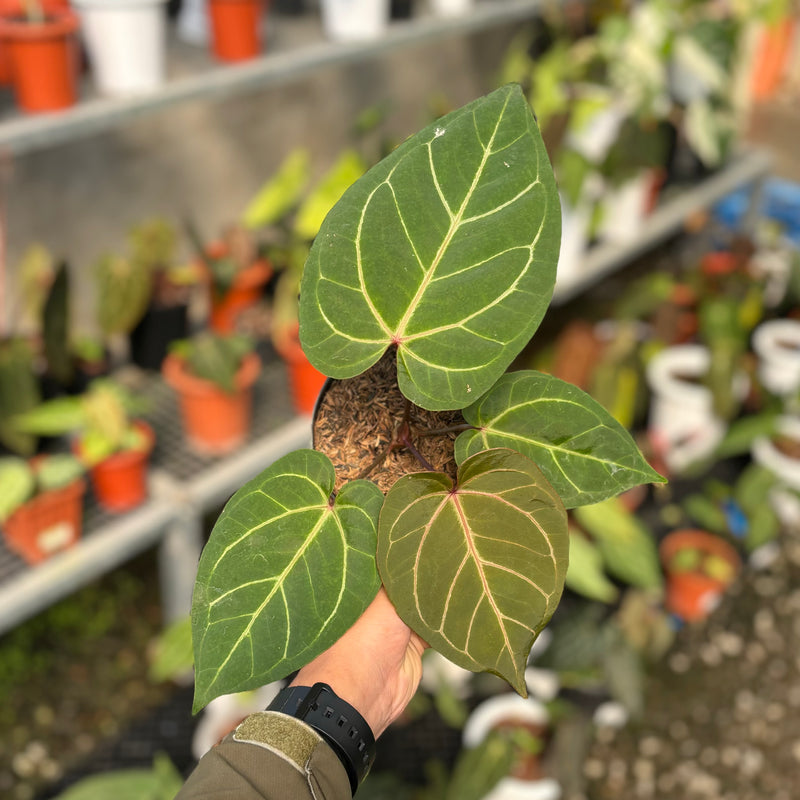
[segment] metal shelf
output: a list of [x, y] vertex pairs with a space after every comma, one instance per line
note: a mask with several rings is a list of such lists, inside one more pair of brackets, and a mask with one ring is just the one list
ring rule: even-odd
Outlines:
[[91, 97], [91, 89], [85, 89], [84, 98], [76, 106], [58, 113], [23, 116], [10, 110], [0, 122], [0, 153], [11, 156], [39, 150], [112, 129], [138, 117], [193, 100], [214, 100], [285, 84], [305, 77], [322, 68], [353, 64], [412, 46], [459, 35], [464, 35], [528, 19], [536, 15], [546, 0], [478, 0], [474, 10], [464, 17], [440, 18], [424, 15], [407, 20], [392, 21], [386, 34], [375, 41], [343, 43], [326, 40], [317, 17], [277, 17], [268, 23], [275, 28], [263, 57], [238, 64], [224, 65], [214, 64], [205, 52], [173, 41], [170, 45], [170, 81], [150, 94], [128, 98]]
[[645, 221], [635, 240], [623, 245], [607, 243], [594, 246], [587, 251], [580, 275], [567, 282], [557, 280], [552, 302], [555, 306], [568, 302], [636, 258], [679, 232], [688, 218], [697, 212], [707, 209], [737, 188], [750, 184], [757, 184], [765, 178], [771, 169], [772, 160], [769, 154], [760, 150], [751, 150], [739, 154], [729, 164], [698, 184], [676, 192], [652, 213]]
[[294, 415], [283, 363], [266, 363], [256, 388], [251, 442], [229, 455], [222, 457], [198, 455], [186, 445], [174, 395], [157, 374], [142, 375], [138, 390], [153, 401], [153, 411], [146, 417], [157, 432], [149, 479], [149, 499], [145, 504], [125, 514], [115, 515], [102, 511], [87, 492], [82, 538], [75, 546], [35, 566], [29, 566], [0, 542], [0, 635], [83, 586], [148, 549], [158, 546], [162, 604], [166, 620], [173, 619], [188, 613], [197, 564], [203, 542], [204, 513], [220, 507], [237, 488], [281, 456], [294, 449], [310, 445], [311, 419]]

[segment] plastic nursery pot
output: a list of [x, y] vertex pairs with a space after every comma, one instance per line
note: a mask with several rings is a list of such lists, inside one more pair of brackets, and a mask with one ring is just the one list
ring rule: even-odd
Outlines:
[[[142, 504], [147, 499], [147, 472], [149, 460], [155, 441], [154, 431], [148, 424], [140, 420], [134, 424], [142, 432], [146, 440], [146, 445], [139, 449], [117, 452], [90, 468], [90, 477], [94, 493], [98, 502], [105, 510], [116, 513], [128, 511]], [[76, 446], [76, 451], [80, 456], [80, 442]]]
[[94, 79], [99, 91], [107, 96], [127, 96], [149, 92], [161, 85], [165, 80], [166, 26], [165, 0], [73, 0], [80, 16], [82, 36], [85, 42]]
[[81, 478], [68, 485], [39, 494], [16, 511], [3, 524], [3, 532], [7, 546], [30, 564], [36, 564], [75, 544], [81, 537], [83, 514], [83, 500], [87, 482]]
[[160, 307], [150, 307], [137, 325], [131, 332], [129, 339], [131, 358], [133, 363], [144, 369], [157, 371], [161, 369], [162, 364], [168, 352], [170, 343], [187, 337], [189, 332], [188, 315], [188, 304]]
[[260, 358], [254, 353], [249, 353], [244, 359], [235, 377], [236, 392], [232, 394], [226, 393], [209, 381], [198, 378], [187, 371], [185, 361], [174, 354], [167, 355], [162, 366], [163, 377], [178, 395], [186, 439], [192, 449], [201, 454], [216, 455], [232, 451], [244, 442], [251, 427], [253, 386], [261, 369]]
[[681, 529], [670, 533], [662, 541], [659, 547], [659, 553], [666, 576], [665, 609], [687, 622], [694, 622], [706, 618], [720, 602], [725, 590], [733, 581], [741, 570], [741, 559], [735, 548], [715, 534], [695, 529]]
[[[223, 294], [218, 294], [214, 288], [210, 275], [206, 276], [209, 283], [210, 306], [209, 326], [218, 333], [234, 333], [240, 315], [255, 306], [261, 298], [264, 288], [273, 275], [272, 267], [266, 259], [259, 259], [237, 273], [231, 287]], [[209, 255], [216, 258], [225, 252], [222, 244], [215, 244], [209, 247]]]
[[16, 101], [22, 110], [33, 113], [60, 110], [74, 105], [77, 100], [80, 50], [77, 42], [78, 17], [69, 10], [47, 11], [47, 18], [42, 23], [28, 23], [23, 16], [0, 17], [0, 45], [7, 55]]
[[210, 0], [208, 5], [211, 27], [211, 40], [213, 56], [222, 61], [231, 62], [251, 59], [258, 56], [262, 50], [261, 31], [262, 18], [265, 7], [263, 0]]
[[785, 74], [788, 61], [795, 35], [796, 20], [788, 13], [785, 17], [770, 25], [766, 25], [760, 34], [760, 38], [757, 45], [751, 78], [751, 92], [754, 100], [762, 100], [771, 97], [778, 88]]
[[[527, 730], [535, 736], [544, 736], [548, 730], [550, 723], [549, 713], [544, 705], [532, 697], [524, 698], [516, 694], [504, 693], [485, 700], [476, 707], [467, 720], [463, 733], [464, 747], [471, 748], [477, 746], [493, 730], [502, 730], [517, 727]], [[526, 755], [515, 764], [510, 775], [501, 779], [484, 800], [558, 800], [562, 793], [560, 785], [556, 780], [540, 775], [538, 758]]]
[[308, 360], [300, 344], [297, 327], [274, 338], [275, 348], [287, 367], [294, 408], [298, 414], [309, 415], [314, 413], [318, 397], [327, 379], [325, 375], [317, 370]]
[[754, 330], [752, 338], [752, 348], [758, 358], [758, 374], [762, 383], [770, 392], [782, 396], [793, 395], [800, 387], [800, 320], [786, 318], [770, 320], [762, 323]]
[[390, 17], [390, 0], [321, 0], [320, 5], [323, 29], [328, 38], [337, 41], [359, 41], [380, 38], [385, 32], [388, 26]]

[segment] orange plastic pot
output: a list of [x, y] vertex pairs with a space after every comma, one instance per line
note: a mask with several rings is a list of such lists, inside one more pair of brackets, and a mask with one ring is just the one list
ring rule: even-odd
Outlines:
[[230, 395], [209, 381], [196, 377], [187, 370], [185, 361], [174, 354], [168, 354], [162, 365], [162, 374], [166, 382], [174, 389], [178, 396], [186, 439], [193, 450], [202, 454], [217, 455], [232, 451], [244, 442], [251, 427], [253, 386], [261, 369], [261, 361], [255, 353], [249, 353], [244, 359], [235, 377], [236, 391]]
[[74, 545], [80, 538], [82, 532], [83, 510], [83, 498], [87, 482], [81, 478], [66, 486], [39, 494], [16, 511], [3, 523], [3, 532], [7, 546], [30, 564], [36, 564]]
[[[90, 476], [94, 493], [98, 502], [105, 510], [116, 513], [128, 511], [142, 504], [148, 497], [147, 476], [149, 460], [155, 441], [154, 430], [144, 421], [138, 421], [134, 424], [143, 433], [146, 440], [146, 446], [133, 450], [127, 450], [115, 453], [90, 468]], [[80, 445], [77, 449], [80, 455]]]
[[296, 327], [290, 331], [286, 331], [284, 335], [275, 338], [275, 348], [287, 366], [291, 393], [295, 411], [299, 414], [309, 415], [313, 413], [317, 398], [327, 378], [310, 363], [301, 347]]
[[264, 0], [209, 0], [209, 9], [211, 25], [212, 52], [217, 59], [228, 62], [247, 60], [258, 56], [262, 50], [261, 31], [262, 16], [265, 8]]
[[[265, 259], [259, 259], [237, 273], [232, 284], [226, 292], [220, 293], [216, 290], [207, 268], [201, 263], [200, 267], [209, 286], [209, 301], [210, 305], [209, 326], [216, 332], [225, 334], [234, 332], [240, 315], [255, 306], [261, 298], [265, 286], [273, 275], [272, 265]], [[225, 251], [224, 245], [216, 243], [208, 248], [209, 255], [214, 258], [223, 255]]]
[[[741, 559], [735, 548], [715, 534], [695, 529], [682, 529], [671, 532], [660, 542], [659, 553], [666, 576], [665, 609], [687, 622], [693, 622], [707, 618], [718, 604], [726, 589], [741, 569]], [[678, 553], [688, 549], [698, 550], [703, 556], [713, 556], [724, 560], [730, 567], [731, 579], [721, 580], [701, 571], [689, 570], [676, 570], [671, 566]]]
[[793, 42], [796, 23], [794, 17], [788, 16], [783, 19], [766, 27], [762, 32], [757, 46], [751, 79], [751, 90], [754, 101], [767, 99], [774, 95], [784, 76], [789, 55]]
[[79, 24], [78, 17], [70, 10], [50, 11], [43, 23], [29, 23], [23, 17], [0, 18], [0, 45], [6, 56], [17, 103], [24, 111], [35, 113], [63, 109], [74, 105], [78, 97], [78, 81], [80, 62], [80, 53], [77, 34]]

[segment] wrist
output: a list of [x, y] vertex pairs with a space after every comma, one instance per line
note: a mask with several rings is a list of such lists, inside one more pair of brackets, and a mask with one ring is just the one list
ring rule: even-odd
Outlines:
[[375, 738], [367, 722], [356, 709], [335, 693], [329, 685], [318, 681], [312, 686], [301, 686], [294, 682], [279, 693], [266, 710], [280, 712], [301, 720], [311, 727], [327, 742], [341, 762], [348, 776], [353, 795], [370, 769], [375, 757]]

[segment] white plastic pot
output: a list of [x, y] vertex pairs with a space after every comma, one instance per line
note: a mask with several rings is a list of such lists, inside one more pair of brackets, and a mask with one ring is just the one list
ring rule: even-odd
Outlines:
[[599, 236], [602, 240], [619, 244], [626, 244], [635, 240], [641, 235], [641, 226], [648, 214], [648, 205], [654, 184], [654, 176], [652, 170], [643, 170], [640, 174], [617, 187], [608, 187], [603, 202], [603, 217], [600, 225]]
[[[787, 526], [796, 527], [800, 526], [800, 464], [800, 460], [781, 451], [770, 437], [765, 436], [755, 439], [751, 447], [751, 456], [753, 461], [771, 471], [781, 483], [770, 492], [769, 500], [781, 522]], [[777, 433], [800, 441], [800, 418], [786, 415], [778, 418], [776, 425]]]
[[[543, 704], [531, 697], [523, 698], [516, 694], [506, 693], [489, 698], [476, 707], [465, 724], [462, 739], [465, 747], [470, 748], [477, 746], [499, 723], [512, 719], [544, 726], [548, 725], [550, 720], [549, 713]], [[560, 783], [551, 778], [528, 781], [509, 776], [502, 779], [483, 800], [558, 800], [562, 793]]]
[[175, 27], [177, 37], [186, 43], [198, 46], [206, 46], [210, 39], [210, 28], [207, 7], [207, 0], [182, 0]]
[[320, 0], [323, 29], [328, 38], [338, 41], [359, 41], [375, 39], [383, 35], [388, 27], [390, 15], [390, 0]]
[[776, 395], [783, 396], [792, 395], [800, 389], [800, 321], [791, 319], [775, 319], [760, 324], [753, 333], [752, 342], [753, 349], [758, 358], [758, 372], [759, 378], [766, 389]]
[[166, 0], [73, 0], [80, 17], [82, 34], [96, 85], [101, 94], [112, 96], [126, 96], [150, 92], [163, 84], [165, 77], [166, 25]]
[[462, 16], [470, 13], [474, 6], [474, 0], [430, 0], [430, 5], [432, 13], [438, 17], [453, 17]]
[[710, 367], [710, 352], [705, 346], [689, 344], [666, 348], [655, 356], [648, 365], [646, 375], [651, 394], [648, 427], [648, 435], [662, 456], [671, 471], [679, 472], [694, 462], [710, 454], [725, 434], [725, 424], [713, 413], [713, 398], [710, 389], [694, 381], [702, 379]]

